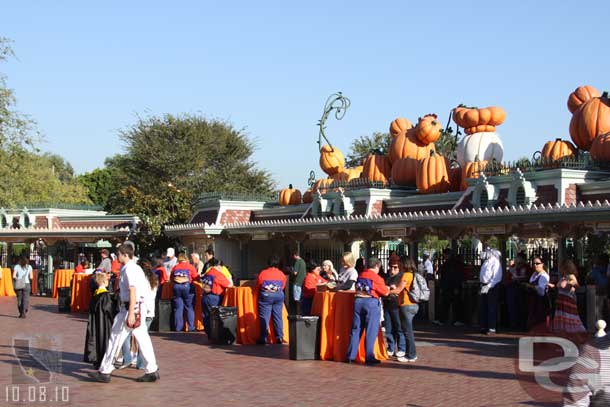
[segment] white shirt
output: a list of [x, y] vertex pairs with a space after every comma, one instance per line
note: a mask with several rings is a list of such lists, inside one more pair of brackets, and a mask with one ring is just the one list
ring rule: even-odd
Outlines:
[[479, 279], [481, 283], [485, 285], [490, 284], [490, 288], [495, 287], [502, 279], [502, 268], [500, 262], [498, 258], [494, 256], [490, 256], [481, 266]]
[[538, 273], [534, 272], [530, 278], [529, 283], [532, 284], [536, 283], [536, 290], [539, 296], [544, 296], [548, 284], [550, 279], [549, 274], [545, 271]]
[[427, 258], [424, 262], [424, 268], [426, 272], [426, 274], [433, 274], [434, 272], [432, 262], [428, 259]]
[[32, 266], [28, 264], [27, 263], [25, 267], [23, 267], [19, 264], [14, 265], [14, 270], [16, 274], [16, 278], [19, 279], [24, 278], [26, 284], [30, 284], [30, 281], [29, 276], [31, 271], [32, 273]]
[[150, 285], [148, 285], [148, 290], [144, 298], [144, 301], [146, 305], [146, 318], [154, 318], [155, 316], [155, 305], [157, 290], [158, 287], [151, 289]]
[[119, 282], [120, 298], [122, 302], [128, 302], [130, 299], [130, 287], [136, 287], [136, 301], [140, 302], [146, 295], [148, 290], [150, 292], [150, 286], [141, 267], [132, 259], [122, 267]]

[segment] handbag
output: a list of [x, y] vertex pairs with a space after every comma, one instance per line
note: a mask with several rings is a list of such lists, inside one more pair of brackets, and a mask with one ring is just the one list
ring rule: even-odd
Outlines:
[[140, 303], [137, 303], [137, 307], [138, 308], [134, 309], [135, 315], [135, 322], [132, 324], [130, 324], [127, 320], [126, 324], [128, 328], [133, 329], [138, 328], [141, 324], [141, 320]]
[[14, 279], [13, 286], [14, 289], [16, 290], [20, 290], [25, 289], [26, 283], [25, 276], [20, 278]]

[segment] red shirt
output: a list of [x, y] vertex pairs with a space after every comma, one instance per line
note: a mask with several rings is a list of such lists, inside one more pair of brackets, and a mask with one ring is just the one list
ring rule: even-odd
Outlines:
[[168, 280], [168, 278], [166, 270], [164, 266], [162, 265], [153, 270], [153, 272], [155, 272], [156, 273], [159, 280], [159, 284], [165, 284]]
[[357, 293], [369, 295], [375, 298], [379, 298], [381, 296], [386, 296], [389, 292], [389, 287], [387, 287], [382, 277], [370, 269], [367, 269], [360, 273], [356, 282], [355, 288]]
[[84, 267], [79, 263], [75, 268], [75, 273], [84, 273], [85, 271]]
[[270, 267], [261, 271], [258, 276], [256, 288], [257, 291], [267, 291], [276, 292], [284, 290], [286, 283], [286, 277], [283, 272], [278, 269], [274, 267]]
[[201, 279], [202, 284], [206, 285], [211, 287], [211, 294], [222, 295], [227, 287], [229, 287], [230, 283], [228, 279], [216, 267], [212, 267]]
[[116, 259], [112, 261], [111, 266], [111, 270], [113, 274], [118, 275], [120, 274], [121, 264], [118, 260], [117, 261]]
[[308, 272], [305, 278], [303, 285], [303, 290], [302, 290], [304, 298], [313, 298], [315, 295], [317, 289], [317, 285], [322, 284], [327, 282], [327, 280], [320, 276], [312, 272]]
[[180, 262], [173, 267], [171, 271], [171, 278], [173, 282], [174, 278], [175, 277], [179, 276], [184, 277], [188, 277], [190, 284], [194, 280], [198, 280], [199, 276], [197, 271], [188, 261]]

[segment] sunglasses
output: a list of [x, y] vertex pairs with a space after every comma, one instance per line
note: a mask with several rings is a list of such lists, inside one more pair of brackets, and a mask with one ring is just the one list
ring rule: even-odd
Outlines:
[[535, 262], [532, 264], [537, 265], [541, 265], [544, 263], [539, 262]]
[[396, 265], [392, 265], [392, 266], [389, 267], [393, 269], [395, 268], [397, 269], [400, 267]]

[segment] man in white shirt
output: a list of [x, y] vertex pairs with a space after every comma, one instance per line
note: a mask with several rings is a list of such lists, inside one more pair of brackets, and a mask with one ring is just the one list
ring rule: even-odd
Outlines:
[[481, 267], [479, 279], [481, 286], [481, 293], [479, 317], [481, 332], [485, 334], [496, 334], [497, 307], [499, 288], [499, 284], [502, 280], [502, 268], [500, 262], [501, 253], [498, 250], [487, 248], [480, 256], [483, 261]]
[[164, 262], [164, 266], [166, 270], [168, 276], [170, 275], [173, 268], [177, 263], [177, 259], [175, 255], [175, 251], [174, 248], [169, 247], [166, 252], [166, 256], [167, 256]]
[[430, 259], [429, 254], [424, 254], [423, 257], [423, 268], [425, 273], [424, 277], [425, 276], [426, 280], [434, 280], [434, 272], [433, 265]]
[[[130, 331], [135, 338], [144, 362], [145, 374], [136, 380], [140, 382], [154, 382], [160, 378], [152, 343], [143, 319], [148, 315], [147, 304], [145, 298], [150, 290], [143, 271], [134, 260], [134, 251], [131, 245], [124, 244], [119, 247], [118, 256], [120, 262], [124, 265], [121, 274], [119, 284], [121, 308], [114, 320], [111, 335], [107, 349], [98, 372], [88, 374], [93, 380], [106, 383], [110, 382], [111, 374], [114, 369], [113, 360]], [[137, 319], [137, 312], [142, 319], [139, 327], [131, 328]]]

